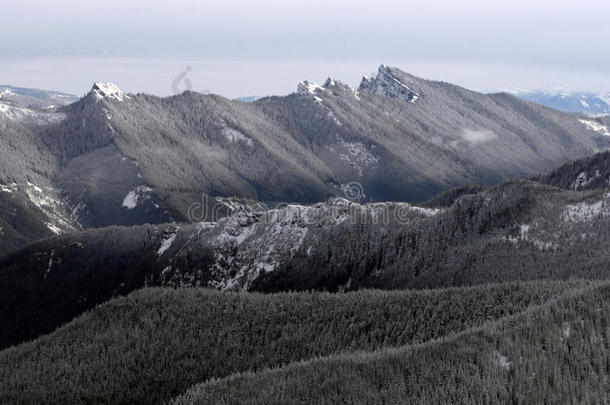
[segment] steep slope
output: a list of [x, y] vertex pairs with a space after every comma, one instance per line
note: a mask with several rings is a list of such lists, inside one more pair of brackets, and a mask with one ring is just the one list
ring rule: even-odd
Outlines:
[[570, 163], [563, 166], [546, 176], [539, 178], [540, 181], [550, 185], [567, 189], [581, 190], [605, 189], [610, 188], [610, 152], [604, 152], [593, 156]]
[[60, 167], [56, 157], [48, 151], [45, 144], [37, 135], [34, 129], [21, 123], [0, 115], [0, 180], [0, 256], [31, 241], [52, 236], [58, 233], [78, 230], [78, 226], [69, 216], [66, 205], [61, 198], [51, 179]]
[[66, 118], [66, 114], [60, 111], [61, 107], [79, 98], [61, 93], [7, 86], [0, 86], [0, 256], [23, 246], [29, 242], [62, 233], [78, 230], [82, 227], [71, 215], [69, 204], [65, 201], [54, 179], [61, 167], [61, 161], [40, 133], [48, 126], [56, 125]]
[[28, 181], [42, 182], [48, 180], [58, 170], [59, 164], [56, 157], [49, 152], [45, 144], [36, 133], [34, 128], [29, 127], [1, 115], [0, 116], [0, 155], [2, 158], [0, 161], [0, 184], [6, 185], [12, 183], [24, 183]]
[[142, 177], [138, 163], [123, 156], [115, 145], [111, 144], [69, 160], [63, 167], [56, 179], [57, 184], [69, 206], [72, 217], [84, 228], [96, 228], [118, 224], [126, 226], [137, 225], [148, 223], [164, 223], [173, 222], [173, 214], [167, 203], [160, 198]]
[[21, 247], [33, 240], [38, 240], [67, 232], [74, 232], [80, 230], [80, 226], [67, 213], [67, 205], [63, 202], [55, 189], [49, 185], [40, 187], [27, 181], [23, 183], [10, 183], [6, 185], [0, 185], [0, 212], [4, 214], [0, 216], [0, 257]]
[[45, 403], [105, 402], [122, 403], [162, 403], [183, 392], [190, 386], [203, 380], [223, 377], [240, 372], [258, 370], [335, 353], [396, 347], [436, 339], [539, 306], [553, 297], [583, 286], [585, 283], [555, 283], [551, 282], [484, 286], [477, 288], [394, 292], [364, 291], [346, 294], [290, 293], [268, 295], [241, 293], [221, 293], [197, 289], [146, 289], [103, 305], [49, 335], [32, 342], [0, 352], [0, 401], [6, 403], [18, 401]]

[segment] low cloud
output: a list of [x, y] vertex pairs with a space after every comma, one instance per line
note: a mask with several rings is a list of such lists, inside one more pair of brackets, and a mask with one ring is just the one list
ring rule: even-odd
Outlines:
[[492, 131], [488, 130], [478, 130], [464, 129], [461, 134], [461, 138], [472, 145], [479, 145], [493, 140], [497, 138], [497, 137]]

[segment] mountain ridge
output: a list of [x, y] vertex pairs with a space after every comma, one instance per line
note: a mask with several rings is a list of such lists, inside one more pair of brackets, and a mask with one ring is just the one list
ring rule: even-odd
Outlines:
[[[322, 290], [337, 292], [364, 289], [436, 288], [512, 281], [585, 279], [604, 279], [608, 263], [606, 252], [609, 247], [610, 193], [606, 190], [576, 191], [562, 189], [531, 181], [515, 181], [473, 194], [461, 196], [447, 208], [433, 209], [402, 203], [368, 203], [363, 205], [342, 198], [309, 206], [288, 205], [268, 210], [241, 208], [213, 223], [150, 225], [102, 228], [58, 236], [34, 243], [0, 260], [0, 307], [5, 309], [0, 315], [4, 327], [0, 334], [0, 345], [13, 344], [51, 330], [82, 312], [117, 295], [122, 295], [146, 286], [185, 287], [203, 287], [223, 290], [264, 292]], [[38, 319], [28, 331], [17, 327], [25, 319]]]
[[576, 91], [569, 91], [561, 89], [557, 89], [552, 91], [514, 90], [509, 90], [510, 93], [522, 99], [555, 108], [562, 111], [584, 113], [591, 115], [605, 115], [610, 114], [610, 93], [606, 92]]
[[[359, 185], [359, 201], [424, 201], [441, 192], [467, 184], [495, 185], [507, 180], [547, 173], [568, 161], [593, 154], [610, 146], [610, 139], [599, 131], [605, 125], [603, 119], [588, 120], [521, 101], [506, 94], [485, 95], [446, 83], [424, 80], [382, 64], [375, 78], [365, 78], [356, 90], [330, 77], [322, 86], [304, 81], [292, 95], [267, 97], [246, 104], [219, 96], [188, 92], [164, 98], [143, 94], [126, 94], [113, 84], [96, 82], [89, 93], [74, 103], [57, 109], [60, 119], [26, 123], [10, 118], [13, 133], [29, 133], [20, 153], [42, 156], [51, 163], [43, 175], [34, 165], [19, 171], [7, 166], [6, 176], [51, 192], [50, 199], [59, 202], [45, 209], [71, 219], [77, 228], [187, 221], [194, 205], [208, 204], [203, 211], [208, 215], [225, 200], [262, 202], [272, 205], [281, 202], [312, 204], [342, 195], [353, 182]], [[64, 229], [51, 217], [45, 221], [57, 229]], [[14, 150], [7, 143], [1, 149]], [[20, 194], [27, 202], [28, 194]]]

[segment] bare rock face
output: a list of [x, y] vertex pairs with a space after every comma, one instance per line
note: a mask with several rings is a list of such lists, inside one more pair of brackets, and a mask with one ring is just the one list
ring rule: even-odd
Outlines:
[[391, 68], [384, 65], [380, 65], [376, 77], [371, 78], [364, 76], [359, 88], [359, 92], [365, 94], [372, 94], [398, 98], [409, 102], [414, 103], [420, 96], [394, 75]]
[[126, 98], [129, 99], [129, 96], [126, 96], [125, 94], [119, 87], [112, 83], [95, 82], [92, 88], [91, 93], [99, 99], [105, 99], [103, 98], [112, 99], [118, 101], [122, 101]]

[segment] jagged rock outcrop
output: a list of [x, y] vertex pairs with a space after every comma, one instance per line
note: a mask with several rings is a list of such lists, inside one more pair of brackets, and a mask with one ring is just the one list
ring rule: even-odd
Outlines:
[[411, 89], [408, 85], [404, 83], [393, 74], [393, 69], [382, 64], [379, 68], [376, 76], [371, 78], [364, 76], [360, 85], [358, 91], [364, 94], [372, 94], [398, 98], [405, 101], [414, 102], [421, 96]]
[[90, 93], [94, 96], [99, 99], [107, 98], [118, 101], [124, 101], [124, 99], [130, 99], [119, 87], [112, 83], [95, 82]]

